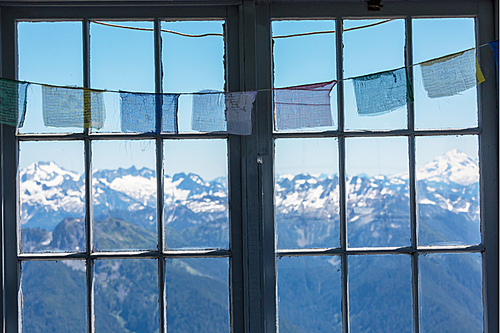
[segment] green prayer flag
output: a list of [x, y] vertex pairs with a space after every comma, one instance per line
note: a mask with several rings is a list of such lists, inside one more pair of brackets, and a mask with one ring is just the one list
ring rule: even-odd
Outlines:
[[23, 126], [26, 110], [27, 100], [26, 96], [29, 83], [16, 81], [7, 79], [0, 79], [0, 123], [16, 127], [21, 127]]

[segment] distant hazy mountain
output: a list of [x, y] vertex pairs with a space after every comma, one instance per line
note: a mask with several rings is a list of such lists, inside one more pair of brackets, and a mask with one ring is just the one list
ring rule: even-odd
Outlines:
[[[417, 169], [417, 208], [420, 244], [427, 245], [480, 243], [478, 162], [454, 149]], [[62, 169], [52, 162], [31, 165], [20, 173], [22, 251], [83, 251], [85, 247], [84, 217], [84, 184], [82, 176]], [[93, 175], [94, 245], [97, 250], [156, 249], [156, 176], [153, 170], [133, 168], [95, 171]], [[411, 271], [409, 255], [351, 256], [349, 260], [349, 283], [351, 328], [357, 332], [411, 332]], [[425, 255], [420, 258], [421, 311], [421, 327], [439, 327], [433, 332], [482, 332], [481, 263], [479, 254]], [[340, 258], [334, 257], [283, 258], [277, 261], [280, 332], [341, 332]], [[315, 248], [339, 246], [339, 183], [337, 175], [299, 175], [277, 175], [275, 190], [277, 241], [278, 248]], [[163, 177], [167, 248], [224, 248], [228, 246], [228, 213], [227, 180], [223, 178], [207, 182], [197, 175], [182, 173]], [[410, 244], [410, 216], [408, 174], [371, 176], [361, 175], [346, 178], [348, 242], [350, 247], [406, 246]], [[167, 279], [171, 279], [167, 295], [169, 332], [228, 332], [228, 259], [186, 259], [168, 262]], [[102, 260], [96, 268], [96, 281], [101, 281], [96, 290], [97, 326], [99, 331], [154, 332], [158, 319], [156, 261]], [[62, 331], [56, 322], [47, 323], [47, 308], [77, 300], [56, 296], [43, 298], [37, 288], [35, 277], [46, 273], [58, 282], [53, 288], [72, 288], [75, 279], [84, 279], [84, 267], [65, 263], [49, 268], [41, 263], [29, 263], [23, 273], [25, 314], [29, 312], [34, 333], [38, 324], [51, 325], [53, 331]], [[86, 322], [64, 321], [72, 331]], [[130, 288], [149, 280], [137, 292]]]

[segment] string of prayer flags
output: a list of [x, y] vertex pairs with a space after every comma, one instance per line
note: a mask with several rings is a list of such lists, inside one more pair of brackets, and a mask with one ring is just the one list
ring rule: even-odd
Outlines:
[[121, 128], [123, 132], [132, 133], [149, 133], [156, 132], [161, 123], [161, 131], [168, 133], [178, 133], [178, 128], [177, 124], [178, 104], [179, 94], [165, 94], [143, 93], [136, 93], [120, 92], [120, 98], [121, 120]]
[[254, 102], [257, 95], [257, 91], [250, 91], [246, 92], [233, 92], [225, 93], [226, 118], [227, 120], [227, 131], [229, 134], [244, 135], [251, 135], [252, 131], [252, 111]]
[[26, 112], [27, 100], [27, 90], [30, 83], [14, 81], [15, 80], [0, 79], [0, 123], [16, 127], [23, 127]]
[[431, 60], [420, 64], [422, 73], [424, 87], [428, 94], [429, 98], [435, 98], [452, 96], [474, 87], [479, 84], [485, 81], [484, 77], [475, 56], [475, 49], [461, 52]]
[[217, 92], [210, 90], [203, 90], [198, 93], [193, 95], [192, 104], [192, 108], [191, 129], [195, 131], [204, 132], [218, 132], [225, 131], [227, 130], [225, 115], [225, 97], [223, 92]]
[[360, 116], [376, 116], [391, 112], [413, 101], [413, 97], [411, 91], [406, 68], [399, 69], [353, 78], [357, 111]]
[[498, 70], [499, 64], [499, 49], [498, 51], [499, 46], [499, 42], [498, 40], [493, 42], [488, 42], [488, 43], [492, 50], [494, 54], [494, 57], [497, 68]]
[[95, 91], [84, 88], [69, 88], [46, 86], [42, 86], [43, 121], [45, 126], [60, 127], [93, 128], [102, 128], [105, 118], [105, 108], [101, 91]]
[[324, 127], [333, 125], [330, 102], [330, 94], [337, 81], [330, 81], [321, 83], [274, 89], [275, 127], [276, 130], [288, 130], [304, 128]]

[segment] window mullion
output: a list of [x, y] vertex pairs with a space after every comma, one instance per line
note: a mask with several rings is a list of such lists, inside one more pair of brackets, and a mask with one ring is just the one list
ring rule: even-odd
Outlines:
[[[230, 232], [229, 236], [230, 260], [229, 271], [230, 293], [230, 316], [231, 328], [233, 333], [241, 333], [245, 332], [245, 308], [244, 279], [243, 272], [244, 268], [243, 255], [242, 192], [242, 153], [241, 155], [242, 143], [241, 136], [234, 135], [230, 135], [228, 139], [228, 174], [229, 224]], [[239, 30], [240, 24], [238, 7], [235, 6], [227, 8], [227, 13], [224, 28], [225, 63], [226, 83], [226, 91], [240, 91], [241, 84], [240, 79], [240, 43]]]
[[[413, 332], [416, 333], [420, 332], [420, 323], [419, 316], [420, 312], [419, 291], [419, 275], [418, 252], [416, 252], [418, 245], [418, 232], [417, 223], [416, 200], [416, 167], [415, 144], [414, 103], [407, 103], [407, 124], [410, 134], [408, 138], [409, 170], [408, 184], [410, 205], [410, 223], [411, 233], [410, 237], [411, 243], [411, 248], [416, 251], [411, 255], [412, 283], [412, 299], [413, 321]], [[406, 16], [405, 21], [405, 64], [407, 71], [408, 79], [410, 83], [409, 86], [411, 96], [414, 96], [413, 91], [413, 77], [412, 22], [411, 16]]]
[[338, 120], [338, 129], [340, 134], [338, 138], [339, 150], [339, 208], [340, 230], [340, 244], [342, 252], [341, 259], [341, 291], [342, 295], [341, 299], [342, 317], [342, 325], [343, 333], [349, 333], [349, 308], [348, 285], [348, 258], [346, 253], [347, 245], [346, 203], [347, 199], [345, 165], [345, 148], [344, 123], [344, 107], [343, 62], [343, 19], [339, 16], [336, 20], [336, 32], [337, 74], [337, 98]]
[[[491, 79], [487, 79], [477, 87], [477, 98], [479, 114], [478, 124], [482, 131], [479, 135], [480, 195], [481, 219], [481, 238], [486, 251], [482, 254], [483, 278], [483, 332], [499, 332], [499, 322], [498, 318], [499, 308], [499, 215], [498, 205], [499, 181], [498, 175], [499, 165], [499, 137], [498, 80], [493, 79], [495, 75], [490, 71]], [[486, 48], [478, 47], [497, 38], [493, 28], [495, 27], [492, 2], [481, 2], [478, 6], [478, 15], [476, 19], [476, 36], [477, 56], [480, 64], [493, 64], [492, 52]]]
[[[157, 244], [159, 253], [158, 264], [159, 320], [160, 332], [166, 332], [166, 302], [165, 275], [164, 244], [164, 218], [163, 214], [164, 208], [163, 203], [163, 139], [157, 134], [161, 134], [161, 119], [158, 120], [162, 113], [161, 108], [158, 104], [158, 99], [157, 97], [156, 114], [157, 119], [156, 140], [156, 153], [157, 209]], [[161, 27], [161, 21], [157, 17], [154, 22], [154, 41], [155, 63], [155, 93], [163, 93], [162, 81], [163, 77], [162, 62], [162, 50]]]
[[[2, 159], [1, 169], [2, 177], [1, 185], [3, 210], [2, 220], [3, 224], [3, 243], [4, 247], [2, 260], [4, 276], [2, 280], [3, 300], [3, 326], [4, 332], [17, 332], [20, 326], [19, 315], [21, 308], [18, 303], [21, 267], [17, 259], [17, 255], [19, 247], [18, 237], [17, 212], [19, 208], [17, 197], [18, 193], [17, 178], [18, 150], [18, 143], [16, 139], [16, 128], [7, 125], [0, 124], [1, 133]], [[16, 21], [12, 9], [1, 7], [1, 46], [2, 78], [17, 79]]]
[[[90, 129], [84, 128], [84, 153], [85, 175], [85, 221], [86, 243], [86, 268], [87, 290], [87, 323], [88, 327], [87, 331], [91, 333], [95, 332], [94, 291], [94, 260], [90, 258], [93, 248], [93, 227], [92, 200], [92, 159], [91, 142], [89, 137]], [[83, 86], [90, 89], [90, 21], [85, 17], [82, 21], [82, 39], [83, 61]]]

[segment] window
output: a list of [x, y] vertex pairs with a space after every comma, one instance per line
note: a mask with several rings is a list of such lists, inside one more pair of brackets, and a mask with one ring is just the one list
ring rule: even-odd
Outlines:
[[[368, 12], [364, 3], [277, 3], [239, 1], [228, 3], [126, 5], [122, 3], [88, 6], [3, 5], [2, 10], [2, 77], [59, 86], [80, 86], [107, 91], [76, 97], [104, 105], [105, 118], [90, 119], [103, 124], [92, 129], [45, 126], [42, 110], [44, 87], [31, 84], [26, 122], [21, 129], [1, 124], [3, 297], [4, 332], [60, 331], [209, 332], [441, 332], [451, 327], [458, 332], [498, 332], [498, 99], [490, 49], [480, 46], [495, 39], [490, 1], [470, 1], [454, 7], [426, 3], [386, 2], [381, 12]], [[246, 137], [195, 129], [190, 111], [200, 90], [235, 91], [259, 90], [254, 110], [252, 135]], [[476, 88], [443, 100], [427, 98], [418, 63], [474, 47], [487, 80]], [[407, 67], [413, 101], [392, 112], [370, 117], [359, 116], [353, 77]], [[287, 94], [287, 88], [319, 83], [328, 90], [331, 108], [314, 119], [307, 117], [295, 124], [278, 112], [279, 94]], [[158, 105], [159, 93], [179, 94], [178, 133], [169, 130], [162, 118], [148, 122], [146, 113], [126, 125], [119, 107], [129, 92], [142, 93], [134, 103]], [[209, 37], [183, 37], [171, 31], [192, 35], [211, 33]], [[450, 161], [449, 174], [439, 168]]]
[[[320, 108], [304, 122], [291, 123], [286, 119], [277, 119], [275, 131], [275, 184], [277, 256], [277, 284], [278, 314], [280, 331], [301, 330], [311, 332], [341, 331], [346, 322], [351, 332], [378, 331], [412, 332], [415, 325], [422, 331], [440, 332], [445, 330], [479, 332], [483, 330], [481, 282], [482, 278], [478, 152], [480, 137], [475, 89], [443, 100], [428, 98], [421, 81], [419, 62], [437, 57], [436, 53], [449, 54], [475, 46], [474, 18], [392, 19], [386, 20], [359, 19], [302, 21], [273, 21], [275, 80], [275, 87], [305, 85], [337, 78], [338, 87], [330, 92], [333, 113], [324, 115]], [[355, 91], [356, 77], [406, 67], [414, 85], [408, 95], [415, 95], [415, 101], [367, 116], [360, 112], [360, 94], [370, 94], [370, 110], [376, 110], [387, 89]], [[277, 92], [274, 99], [276, 118], [287, 111], [284, 98]], [[316, 128], [306, 123], [315, 117], [325, 124], [330, 121], [330, 127]], [[436, 28], [442, 32], [437, 36], [429, 37]], [[325, 34], [314, 34], [315, 31], [330, 31]], [[341, 318], [347, 312], [349, 320]], [[340, 99], [338, 91], [345, 91]], [[464, 298], [465, 289], [470, 297]]]

